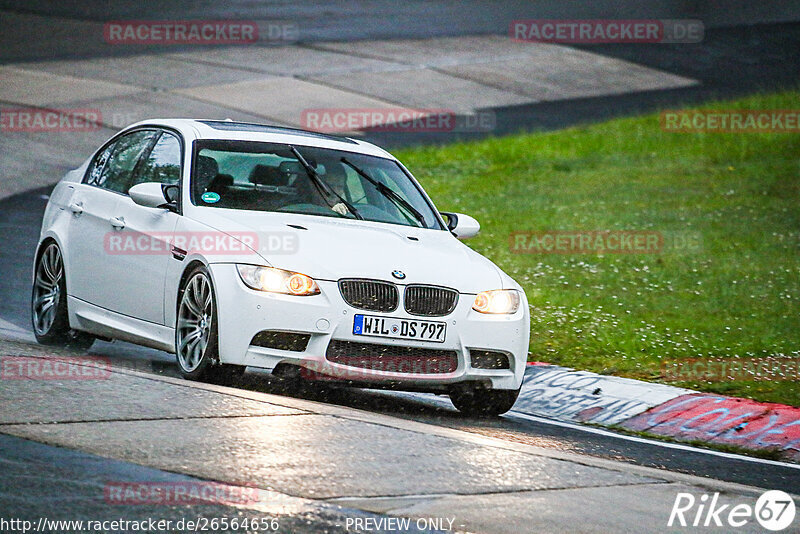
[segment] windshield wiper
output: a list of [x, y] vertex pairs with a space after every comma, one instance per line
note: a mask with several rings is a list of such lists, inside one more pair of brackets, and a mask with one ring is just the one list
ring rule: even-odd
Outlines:
[[[363, 220], [363, 217], [350, 202], [345, 199], [335, 191], [326, 183], [322, 180], [316, 171], [294, 146], [289, 145], [290, 150], [302, 165], [311, 181], [330, 208], [337, 213], [328, 200], [327, 195], [335, 196], [348, 210], [356, 219]], [[345, 215], [339, 214], [343, 217]]]
[[341, 162], [349, 166], [357, 172], [362, 177], [374, 186], [383, 196], [391, 201], [397, 206], [403, 208], [415, 218], [423, 228], [426, 225], [424, 216], [408, 202], [392, 189], [384, 184], [372, 178], [368, 174], [346, 158], [342, 156]]

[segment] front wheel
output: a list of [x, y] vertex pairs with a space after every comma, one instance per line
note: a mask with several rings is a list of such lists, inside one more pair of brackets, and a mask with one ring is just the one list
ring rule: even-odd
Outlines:
[[458, 410], [466, 415], [475, 416], [497, 416], [508, 412], [514, 405], [519, 395], [521, 388], [516, 390], [495, 390], [487, 389], [468, 384], [459, 384], [451, 389], [449, 395], [452, 403]]
[[44, 345], [58, 346], [81, 351], [87, 351], [93, 343], [95, 338], [87, 333], [70, 329], [67, 305], [67, 294], [63, 259], [58, 245], [54, 242], [50, 242], [42, 251], [37, 260], [31, 300], [32, 324], [37, 342]]
[[205, 267], [200, 266], [194, 269], [188, 277], [180, 293], [176, 327], [176, 355], [181, 374], [186, 379], [222, 384], [234, 384], [246, 369], [242, 366], [220, 364], [219, 359], [218, 332], [216, 302], [211, 278]]

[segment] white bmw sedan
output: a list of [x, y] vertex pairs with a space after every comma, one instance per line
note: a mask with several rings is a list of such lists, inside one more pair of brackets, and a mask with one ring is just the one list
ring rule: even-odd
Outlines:
[[368, 387], [383, 387], [448, 394], [456, 408], [470, 414], [499, 414], [510, 410], [518, 395], [525, 367], [529, 337], [529, 310], [523, 289], [495, 265], [459, 241], [476, 235], [480, 225], [470, 216], [439, 212], [408, 170], [388, 152], [366, 142], [290, 129], [236, 122], [175, 119], [140, 122], [121, 131], [57, 184], [46, 207], [34, 267], [32, 302], [33, 327], [39, 343], [87, 348], [95, 338], [123, 340], [175, 353], [184, 378], [231, 383], [247, 366], [265, 369], [285, 378], [307, 378]]

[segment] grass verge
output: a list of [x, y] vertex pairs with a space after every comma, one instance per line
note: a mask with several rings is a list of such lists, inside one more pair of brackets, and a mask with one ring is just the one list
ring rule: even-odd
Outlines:
[[[479, 219], [484, 230], [469, 245], [488, 257], [524, 286], [531, 306], [531, 339], [529, 359], [645, 380], [662, 380], [664, 365], [673, 362], [779, 357], [800, 358], [800, 133], [694, 134], [664, 132], [656, 114], [547, 133], [527, 134], [452, 145], [401, 150], [396, 153], [423, 184], [441, 210], [468, 213]], [[608, 230], [653, 231], [665, 238], [658, 254], [579, 254], [513, 253], [509, 238], [513, 232], [586, 232]], [[676, 384], [695, 389], [800, 406], [800, 384], [779, 374], [718, 381], [693, 376]], [[800, 91], [791, 91], [705, 106], [701, 109], [800, 109]]]

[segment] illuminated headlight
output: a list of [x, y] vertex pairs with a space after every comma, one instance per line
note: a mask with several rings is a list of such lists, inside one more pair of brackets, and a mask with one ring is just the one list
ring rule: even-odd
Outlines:
[[315, 295], [320, 293], [319, 287], [313, 279], [303, 274], [270, 267], [247, 265], [237, 265], [238, 272], [243, 282], [252, 289], [269, 292], [281, 293], [299, 296]]
[[473, 309], [481, 313], [494, 314], [513, 314], [518, 310], [520, 302], [520, 297], [518, 291], [514, 290], [493, 290], [491, 291], [484, 291], [477, 294], [473, 305]]

